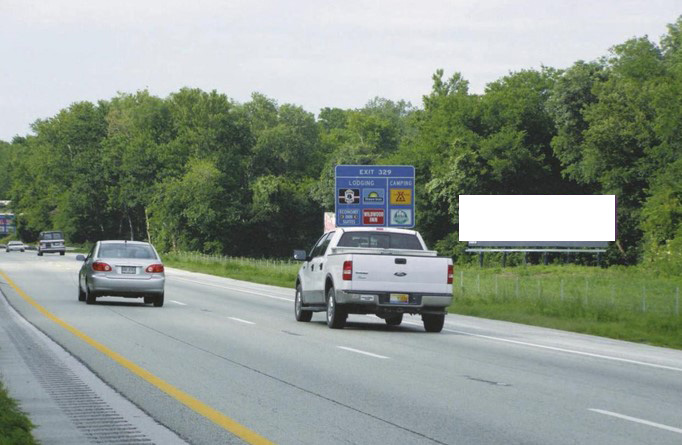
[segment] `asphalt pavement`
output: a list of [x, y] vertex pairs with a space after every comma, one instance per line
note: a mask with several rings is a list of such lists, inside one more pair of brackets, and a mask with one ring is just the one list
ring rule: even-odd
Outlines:
[[[511, 323], [448, 315], [445, 329], [440, 334], [425, 333], [419, 317], [407, 317], [400, 327], [390, 327], [374, 316], [350, 316], [348, 328], [332, 331], [325, 326], [323, 313], [316, 313], [311, 323], [297, 323], [293, 316], [293, 290], [254, 284], [171, 269], [167, 270], [166, 305], [158, 309], [134, 299], [106, 298], [91, 306], [77, 300], [77, 262], [74, 255], [37, 257], [33, 252], [0, 255], [0, 289], [14, 309], [79, 363], [153, 420], [139, 427], [123, 416], [145, 440], [161, 443], [148, 428], [163, 426], [177, 435], [174, 439], [199, 444], [230, 443], [330, 444], [441, 443], [519, 443], [682, 444], [682, 351], [667, 349]], [[30, 365], [26, 381], [8, 380], [9, 387], [44, 388], [49, 397], [50, 381], [29, 382]], [[0, 347], [0, 374], [6, 379], [9, 348]], [[0, 310], [4, 331], [11, 333], [17, 329]], [[91, 437], [78, 428], [74, 434]]]

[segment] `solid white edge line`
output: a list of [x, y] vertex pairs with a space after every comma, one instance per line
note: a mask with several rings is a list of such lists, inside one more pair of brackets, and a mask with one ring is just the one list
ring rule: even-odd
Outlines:
[[184, 281], [190, 282], [207, 286], [229, 290], [257, 295], [273, 299], [281, 300], [289, 302], [293, 302], [294, 301], [293, 297], [292, 299], [282, 297], [278, 297], [258, 292], [251, 291], [238, 288], [234, 288], [226, 286], [209, 283], [178, 277], [171, 277], [174, 279], [178, 279]]
[[637, 418], [604, 410], [598, 409], [590, 408], [587, 410], [594, 412], [638, 423], [681, 434], [682, 434], [682, 429], [673, 427], [666, 425]]
[[249, 321], [234, 317], [226, 317], [228, 318], [235, 321], [247, 324], [254, 325], [256, 323]]
[[186, 306], [188, 304], [184, 303], [174, 300], [169, 300], [170, 302], [180, 305]]
[[376, 354], [356, 349], [348, 347], [340, 346], [336, 346], [339, 348], [344, 350], [361, 354], [381, 359], [389, 359], [389, 357]]
[[634, 360], [599, 354], [579, 351], [544, 345], [496, 337], [470, 333], [451, 329], [443, 329], [444, 331], [456, 333], [464, 335], [493, 340], [503, 342], [515, 344], [532, 347], [550, 350], [567, 353], [585, 356], [603, 359], [621, 362], [662, 369], [682, 372], [682, 368], [678, 368], [669, 366]]

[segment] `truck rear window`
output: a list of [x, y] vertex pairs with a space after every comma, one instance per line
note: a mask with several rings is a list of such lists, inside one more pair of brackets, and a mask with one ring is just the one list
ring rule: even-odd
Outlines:
[[420, 242], [416, 235], [404, 234], [405, 233], [377, 232], [345, 232], [342, 236], [337, 245], [339, 247], [359, 247], [382, 248], [404, 249], [415, 250], [423, 250]]
[[63, 239], [63, 237], [62, 232], [42, 232], [40, 238], [42, 240], [59, 240]]

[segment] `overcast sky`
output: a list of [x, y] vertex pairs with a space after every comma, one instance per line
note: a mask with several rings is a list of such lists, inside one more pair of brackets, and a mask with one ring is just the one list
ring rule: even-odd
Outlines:
[[563, 69], [578, 60], [593, 60], [607, 54], [609, 48], [632, 37], [648, 35], [656, 43], [682, 12], [682, 0], [515, 0], [342, 0], [278, 0], [0, 0], [0, 141], [30, 133], [30, 124], [37, 119], [50, 117], [76, 101], [110, 99], [119, 92], [133, 93], [144, 88], [161, 98], [185, 86], [218, 91], [239, 102], [248, 101], [252, 92], [260, 92], [282, 103], [294, 103], [317, 115], [321, 107], [359, 108], [376, 95], [394, 100], [405, 99], [420, 107], [422, 97], [430, 91], [432, 73], [442, 67], [448, 77], [456, 70], [462, 73], [475, 93], [483, 92], [486, 84], [514, 71], [543, 65]]

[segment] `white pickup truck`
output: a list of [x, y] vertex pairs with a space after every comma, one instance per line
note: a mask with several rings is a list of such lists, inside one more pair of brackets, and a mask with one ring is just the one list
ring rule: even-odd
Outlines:
[[311, 320], [313, 312], [326, 311], [327, 324], [331, 328], [344, 328], [348, 314], [375, 314], [385, 320], [388, 325], [395, 326], [402, 322], [403, 314], [421, 314], [425, 330], [429, 332], [440, 332], [443, 327], [445, 315], [452, 300], [453, 263], [450, 258], [438, 257], [436, 252], [428, 250], [419, 233], [412, 230], [364, 227], [360, 228], [341, 228], [325, 233], [308, 253], [303, 250], [294, 250], [294, 259], [304, 262], [299, 271], [296, 282], [295, 317], [297, 321], [306, 322]]

